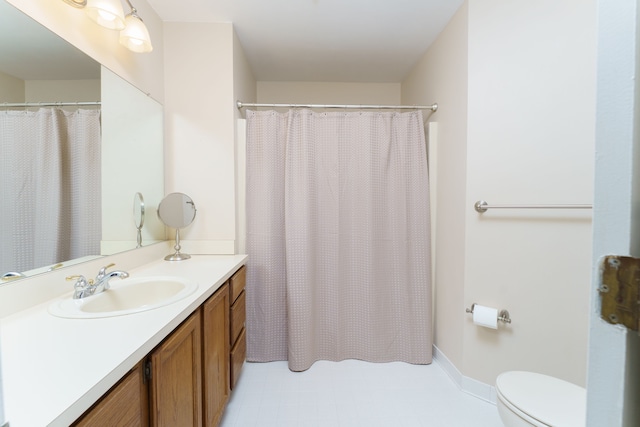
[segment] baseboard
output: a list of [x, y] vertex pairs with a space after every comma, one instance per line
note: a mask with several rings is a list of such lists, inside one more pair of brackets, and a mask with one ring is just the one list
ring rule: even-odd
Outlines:
[[460, 371], [455, 366], [437, 346], [433, 345], [433, 358], [441, 367], [458, 387], [462, 391], [473, 396], [493, 404], [496, 404], [497, 396], [495, 387], [462, 375]]

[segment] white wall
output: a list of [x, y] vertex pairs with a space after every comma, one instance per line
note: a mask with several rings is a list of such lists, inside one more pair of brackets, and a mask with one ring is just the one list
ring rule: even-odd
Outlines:
[[[417, 97], [440, 104], [440, 110], [429, 119], [439, 122], [438, 232], [436, 295], [436, 344], [464, 375], [491, 385], [500, 372], [515, 369], [543, 372], [581, 385], [585, 385], [591, 240], [591, 211], [537, 211], [527, 210], [475, 212], [472, 205], [481, 198], [495, 204], [592, 204], [594, 149], [596, 0], [550, 0], [514, 3], [506, 0], [469, 0], [461, 9], [403, 84], [403, 103], [412, 103]], [[463, 309], [474, 303], [509, 309], [514, 323], [497, 331], [476, 327]], [[447, 129], [457, 123], [459, 129]]]

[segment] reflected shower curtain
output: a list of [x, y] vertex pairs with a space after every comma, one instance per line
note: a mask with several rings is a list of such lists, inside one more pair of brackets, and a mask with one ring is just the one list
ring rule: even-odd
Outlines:
[[309, 110], [293, 110], [287, 113], [247, 111], [247, 242], [248, 254], [247, 307], [248, 361], [288, 360], [290, 370], [297, 371], [308, 369], [316, 360], [359, 359], [374, 362], [402, 361], [419, 364], [430, 363], [432, 346], [428, 175], [422, 112], [399, 113], [387, 112], [316, 113]]
[[87, 255], [100, 253], [101, 219], [101, 203], [100, 110], [89, 110], [65, 111], [55, 108], [44, 108], [37, 111], [0, 111], [0, 231], [0, 275], [10, 271], [23, 271]]

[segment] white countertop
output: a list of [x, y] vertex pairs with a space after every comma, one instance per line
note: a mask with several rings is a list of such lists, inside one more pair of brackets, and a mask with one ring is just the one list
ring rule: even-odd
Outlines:
[[6, 417], [12, 427], [67, 426], [81, 415], [224, 283], [246, 260], [246, 255], [193, 255], [190, 260], [178, 262], [155, 261], [130, 270], [131, 277], [166, 275], [184, 277], [197, 282], [199, 286], [195, 293], [176, 303], [144, 312], [117, 317], [93, 319], [66, 319], [53, 316], [46, 311], [54, 299], [1, 319], [1, 359]]

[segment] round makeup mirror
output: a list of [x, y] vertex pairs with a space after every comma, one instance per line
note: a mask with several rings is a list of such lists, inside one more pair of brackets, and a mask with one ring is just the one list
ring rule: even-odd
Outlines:
[[160, 203], [158, 207], [158, 215], [161, 221], [167, 226], [176, 229], [175, 246], [174, 245], [175, 253], [165, 257], [165, 260], [172, 261], [179, 261], [189, 259], [191, 255], [180, 253], [180, 229], [190, 225], [194, 220], [196, 213], [196, 208], [192, 199], [184, 193], [171, 193], [164, 198]]
[[134, 196], [133, 203], [133, 215], [134, 225], [137, 230], [137, 248], [142, 247], [142, 228], [144, 224], [145, 210], [144, 200], [143, 196], [140, 192], [136, 192]]

